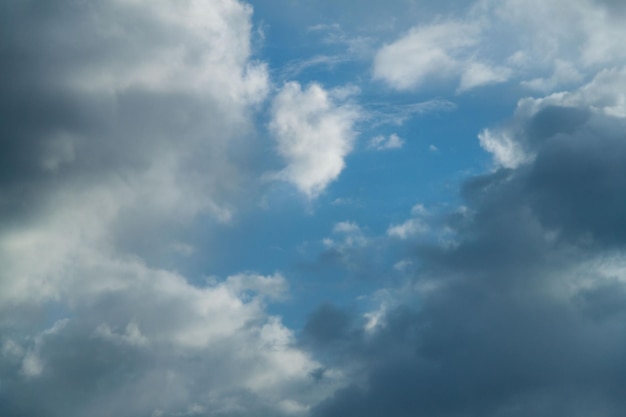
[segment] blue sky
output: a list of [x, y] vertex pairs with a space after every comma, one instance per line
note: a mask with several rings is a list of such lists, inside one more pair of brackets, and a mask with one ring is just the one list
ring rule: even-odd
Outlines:
[[315, 1], [289, 0], [100, 0], [5, 0], [0, 6], [0, 368], [0, 416], [143, 416], [460, 417], [622, 416], [625, 408], [626, 238], [626, 7], [614, 0]]

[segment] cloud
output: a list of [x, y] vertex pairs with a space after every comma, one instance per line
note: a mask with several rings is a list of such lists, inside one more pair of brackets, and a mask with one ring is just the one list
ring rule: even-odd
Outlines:
[[416, 204], [411, 210], [412, 217], [403, 222], [404, 223], [390, 225], [387, 229], [386, 235], [392, 238], [404, 240], [417, 236], [425, 234], [430, 231], [427, 221], [429, 216], [428, 210], [421, 204]]
[[344, 254], [349, 255], [349, 252], [354, 248], [364, 247], [370, 242], [357, 223], [349, 222], [348, 221], [336, 223], [333, 228], [333, 233], [340, 236], [343, 240], [336, 242], [326, 238], [325, 242], [329, 244], [325, 245], [334, 250], [339, 254]]
[[336, 233], [346, 233], [344, 234], [356, 233], [360, 232], [360, 228], [356, 223], [352, 222], [344, 221], [345, 222], [340, 222], [335, 224], [333, 228], [333, 232]]
[[541, 77], [527, 81], [522, 81], [522, 85], [526, 86], [532, 89], [544, 92], [553, 91], [561, 85], [564, 84], [577, 84], [583, 80], [583, 77], [579, 70], [576, 69], [572, 63], [557, 59], [555, 61], [553, 74], [549, 77]]
[[[624, 58], [622, 7], [611, 1], [535, 2], [484, 2], [500, 24], [484, 25], [481, 18], [421, 25], [382, 49], [379, 77], [398, 89], [417, 88], [431, 82], [455, 80], [466, 89], [517, 77], [547, 91], [546, 97], [523, 99], [510, 122], [486, 129], [479, 140], [498, 162], [492, 173], [470, 179], [462, 189], [466, 210], [451, 213], [444, 219], [455, 240], [453, 245], [414, 239], [425, 214], [420, 206], [380, 238], [353, 222], [336, 223], [322, 259], [378, 284], [389, 253], [401, 274], [412, 277], [363, 314], [326, 304], [314, 311], [299, 338], [267, 304], [289, 298], [287, 279], [279, 273], [242, 272], [205, 280], [203, 272], [180, 264], [181, 256], [211, 255], [212, 246], [198, 247], [184, 238], [189, 230], [204, 230], [236, 220], [245, 200], [256, 195], [264, 167], [257, 158], [266, 144], [256, 140], [255, 123], [271, 89], [266, 64], [253, 59], [251, 7], [235, 0], [55, 2], [48, 3], [7, 0], [4, 4], [0, 45], [0, 134], [3, 139], [0, 167], [0, 416], [265, 416], [404, 415], [514, 417], [569, 415], [621, 416], [623, 409], [626, 288], [624, 252], [626, 222], [624, 69], [614, 63]], [[368, 117], [398, 124], [420, 111], [452, 107], [440, 100], [403, 106], [383, 105], [379, 114], [365, 112], [350, 102], [351, 88], [327, 90], [316, 84], [286, 83], [272, 101], [270, 127], [285, 168], [274, 177], [290, 183], [310, 198], [318, 197], [341, 173], [355, 142], [357, 121]], [[517, 32], [531, 34], [526, 43], [488, 55], [486, 38], [508, 41]], [[564, 73], [569, 84], [592, 80], [577, 90], [548, 94], [561, 87]]]
[[[197, 216], [205, 215], [218, 221], [230, 220], [239, 191], [257, 175], [238, 162], [236, 148], [249, 141], [252, 129], [251, 110], [263, 99], [269, 86], [264, 65], [250, 60], [250, 8], [236, 1], [217, 1], [207, 10], [207, 2], [193, 1], [180, 8], [168, 2], [129, 2], [107, 1], [89, 7], [75, 3], [42, 9], [14, 2], [7, 6], [13, 33], [30, 35], [4, 38], [0, 63], [6, 76], [2, 81], [2, 113], [10, 122], [2, 124], [1, 135], [8, 138], [0, 157], [0, 186], [3, 196], [0, 206], [2, 228], [12, 224], [0, 240], [6, 270], [0, 285], [8, 289], [3, 298], [20, 301], [25, 297], [55, 297], [58, 278], [51, 271], [61, 270], [78, 247], [103, 245], [116, 257], [115, 251], [154, 260], [171, 250], [177, 230], [188, 226]], [[187, 55], [189, 59], [163, 59], [173, 54]], [[159, 71], [157, 78], [134, 71]]]
[[600, 71], [589, 83], [574, 91], [555, 93], [542, 98], [526, 98], [519, 101], [512, 121], [507, 125], [497, 128], [484, 129], [479, 135], [480, 144], [484, 149], [492, 154], [495, 162], [500, 166], [514, 168], [533, 160], [538, 146], [542, 145], [544, 140], [559, 134], [566, 134], [588, 122], [592, 118], [604, 115], [612, 116], [618, 119], [626, 119], [626, 98], [621, 87], [626, 83], [626, 68], [615, 68]]
[[459, 93], [481, 86], [505, 82], [510, 78], [512, 72], [509, 68], [503, 67], [492, 67], [480, 62], [472, 62], [464, 70], [461, 76], [460, 84], [458, 88]]
[[0, 37], [0, 100], [2, 147], [0, 154], [0, 373], [0, 416], [48, 416], [301, 415], [336, 383], [333, 379], [322, 387], [309, 374], [321, 365], [296, 346], [295, 334], [266, 310], [266, 303], [286, 297], [286, 280], [279, 274], [241, 273], [205, 284], [198, 271], [178, 274], [180, 253], [193, 255], [193, 245], [181, 237], [201, 219], [205, 227], [234, 218], [243, 194], [254, 193], [260, 173], [249, 164], [254, 152], [254, 116], [270, 89], [266, 65], [251, 58], [251, 7], [234, 0], [170, 1], [114, 0], [92, 3], [62, 1], [48, 5], [10, 1], [3, 5], [3, 32], [13, 35]]
[[276, 174], [275, 178], [292, 183], [309, 198], [315, 198], [333, 181], [338, 178], [345, 165], [344, 159], [352, 150], [355, 136], [354, 123], [361, 117], [358, 108], [349, 104], [341, 104], [327, 91], [317, 84], [312, 84], [305, 89], [295, 82], [289, 82], [284, 85], [274, 100], [270, 128], [275, 138], [279, 155], [288, 163], [283, 170]]
[[317, 55], [306, 59], [293, 61], [287, 64], [281, 72], [281, 78], [286, 79], [291, 79], [295, 78], [308, 69], [320, 66], [327, 67], [328, 69], [332, 69], [341, 64], [354, 60], [354, 58], [348, 55]]
[[413, 89], [419, 87], [430, 79], [444, 79], [457, 73], [461, 64], [458, 57], [458, 53], [478, 42], [476, 36], [478, 28], [473, 25], [459, 22], [445, 22], [414, 28], [405, 36], [393, 43], [386, 45], [379, 50], [375, 57], [373, 73], [375, 78], [384, 80], [396, 89]]
[[567, 9], [563, 9], [563, 2], [559, 0], [521, 2], [517, 0], [495, 1], [477, 1], [463, 16], [443, 18], [439, 15], [433, 22], [416, 25], [406, 34], [379, 49], [373, 61], [373, 76], [398, 90], [413, 90], [437, 82], [458, 83], [456, 90], [460, 93], [482, 86], [517, 79], [526, 87], [546, 92], [577, 85], [603, 68], [621, 64], [626, 57], [620, 43], [626, 32], [618, 17], [621, 12], [610, 2], [600, 2], [592, 0], [576, 0], [568, 3]]
[[387, 231], [387, 234], [392, 237], [395, 237], [401, 239], [407, 239], [407, 238], [418, 234], [427, 230], [427, 228], [421, 220], [417, 219], [409, 219], [403, 223], [395, 225], [390, 226]]
[[[621, 95], [619, 69], [603, 72], [588, 85], [574, 91], [523, 101], [508, 127], [514, 133], [509, 139], [533, 156], [526, 161], [469, 179], [462, 188], [465, 210], [449, 214], [445, 225], [455, 233], [455, 245], [424, 242], [406, 242], [403, 261], [414, 263], [413, 278], [397, 291], [396, 303], [382, 303], [374, 331], [368, 330], [366, 319], [336, 307], [330, 319], [319, 314], [311, 317], [312, 327], [321, 331], [307, 333], [309, 344], [319, 357], [331, 357], [332, 364], [341, 364], [353, 383], [312, 409], [313, 417], [403, 415], [425, 415], [445, 417], [473, 415], [492, 417], [505, 416], [590, 415], [619, 416], [626, 404], [620, 390], [625, 371], [621, 353], [626, 346], [624, 323], [626, 311], [624, 257], [626, 246], [626, 225], [623, 214], [626, 209], [626, 142], [622, 139], [626, 121], [615, 109], [614, 95]], [[614, 94], [603, 95], [612, 89], [598, 87], [612, 79]], [[324, 330], [341, 316], [341, 325]]]
[[14, 329], [3, 331], [2, 342], [16, 344], [25, 354], [3, 359], [3, 387], [0, 409], [3, 415], [39, 415], [51, 412], [67, 415], [152, 415], [159, 412], [172, 415], [193, 406], [205, 408], [204, 415], [237, 415], [262, 412], [284, 414], [280, 404], [287, 401], [306, 409], [314, 382], [307, 375], [319, 365], [294, 346], [294, 336], [277, 318], [266, 314], [257, 294], [245, 301], [240, 297], [241, 282], [263, 283], [277, 278], [235, 276], [215, 285], [192, 286], [183, 277], [164, 271], [151, 270], [143, 265], [130, 262], [112, 267], [110, 260], [102, 260], [96, 265], [92, 259], [91, 269], [85, 272], [90, 279], [105, 281], [114, 276], [119, 279], [114, 288], [94, 294], [85, 294], [75, 289], [71, 317], [59, 321], [49, 329], [29, 337]]
[[510, 168], [514, 168], [528, 161], [529, 157], [525, 153], [520, 145], [515, 140], [511, 138], [509, 133], [505, 131], [496, 133], [488, 129], [484, 129], [478, 136], [481, 147], [486, 151], [492, 154], [495, 162], [502, 167]]
[[404, 143], [405, 142], [394, 133], [387, 137], [381, 135], [373, 138], [369, 141], [368, 145], [368, 149], [372, 149], [374, 150], [381, 151], [395, 149], [399, 149], [403, 147]]
[[455, 104], [449, 101], [440, 99], [433, 99], [423, 102], [406, 104], [388, 103], [364, 103], [364, 116], [366, 120], [370, 122], [372, 127], [384, 125], [390, 125], [401, 126], [408, 120], [416, 116], [433, 112], [448, 112], [456, 109]]

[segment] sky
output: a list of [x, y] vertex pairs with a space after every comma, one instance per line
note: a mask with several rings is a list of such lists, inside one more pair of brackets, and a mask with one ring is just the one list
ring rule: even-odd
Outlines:
[[626, 4], [620, 0], [80, 0], [2, 0], [0, 8], [0, 413], [4, 417], [290, 417], [622, 417], [626, 404]]

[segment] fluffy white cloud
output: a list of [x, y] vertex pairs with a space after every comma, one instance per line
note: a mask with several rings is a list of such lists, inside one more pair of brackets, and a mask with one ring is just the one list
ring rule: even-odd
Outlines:
[[354, 123], [360, 118], [359, 109], [351, 105], [338, 103], [345, 94], [339, 90], [335, 96], [318, 85], [313, 84], [304, 89], [296, 82], [289, 82], [284, 85], [274, 100], [270, 128], [275, 137], [278, 153], [287, 161], [287, 166], [273, 177], [292, 183], [310, 198], [316, 197], [333, 181], [338, 178], [345, 165], [344, 159], [352, 150], [355, 136]]
[[[103, 53], [81, 66], [72, 68], [65, 75], [68, 85], [92, 91], [117, 91], [133, 87], [141, 87], [159, 91], [197, 93], [203, 95], [209, 93], [233, 105], [242, 101], [259, 102], [267, 92], [267, 72], [264, 64], [250, 61], [251, 48], [250, 41], [252, 8], [246, 4], [231, 0], [191, 0], [181, 4], [160, 0], [153, 1], [141, 0], [112, 0], [104, 4], [113, 6], [107, 9], [101, 7], [87, 17], [80, 25], [94, 24], [102, 33], [97, 34], [96, 42], [126, 42], [127, 53], [122, 55], [116, 50]], [[113, 13], [129, 16], [144, 14], [144, 23], [157, 24], [138, 32], [130, 25], [117, 23], [103, 19], [103, 13]], [[65, 28], [62, 34], [64, 42], [70, 42], [74, 28]], [[155, 36], [155, 40], [145, 39], [149, 35]]]
[[376, 55], [374, 62], [374, 77], [385, 81], [395, 88], [400, 89], [412, 89], [420, 86], [430, 79], [438, 79], [450, 77], [458, 73], [462, 64], [459, 55], [478, 42], [477, 36], [478, 30], [477, 26], [460, 22], [445, 22], [414, 28], [405, 36], [396, 41], [381, 48]]
[[[125, 413], [134, 410], [135, 415], [149, 415], [160, 410], [171, 415], [196, 403], [204, 408], [209, 415], [228, 414], [235, 412], [255, 413], [266, 408], [282, 415], [281, 402], [286, 401], [299, 407], [298, 415], [323, 394], [308, 375], [320, 365], [296, 347], [292, 332], [282, 325], [279, 318], [266, 315], [263, 306], [263, 294], [255, 291], [265, 288], [267, 283], [281, 278], [240, 275], [212, 285], [194, 286], [181, 276], [165, 271], [151, 269], [138, 262], [95, 258], [79, 269], [92, 280], [116, 280], [115, 285], [96, 294], [85, 294], [79, 289], [65, 291], [74, 295], [71, 317], [59, 321], [50, 329], [29, 336], [10, 330], [4, 332], [2, 343], [6, 346], [15, 346], [11, 361], [17, 365], [15, 373], [4, 372], [3, 387], [8, 394], [26, 390], [33, 393], [44, 407], [67, 410], [67, 415], [104, 415], [112, 409]], [[84, 368], [84, 376], [65, 376], [74, 366]], [[255, 292], [249, 299], [242, 298], [241, 293], [245, 288]], [[47, 392], [37, 389], [38, 381], [46, 381]], [[71, 398], [82, 383], [81, 399]], [[55, 395], [68, 404], [55, 405]], [[163, 390], [162, 384], [174, 384], [171, 390]], [[102, 408], [102, 401], [108, 402], [111, 408]], [[98, 381], [97, 385], [80, 378]], [[123, 363], [125, 368], [119, 369], [116, 363]], [[99, 366], [97, 361], [104, 361], [105, 366]], [[22, 410], [29, 407], [19, 403]]]
[[509, 168], [514, 168], [530, 160], [522, 146], [515, 139], [511, 137], [511, 133], [505, 130], [497, 131], [489, 129], [484, 129], [478, 136], [481, 147], [486, 151], [492, 154], [494, 161], [497, 165]]
[[380, 79], [399, 90], [415, 89], [433, 81], [441, 80], [458, 83], [457, 89], [459, 93], [485, 85], [504, 82], [517, 77], [524, 86], [544, 91], [550, 91], [581, 82], [586, 75], [593, 74], [606, 66], [620, 64], [626, 56], [622, 44], [626, 36], [626, 28], [621, 20], [623, 15], [615, 12], [614, 6], [591, 0], [577, 0], [565, 2], [561, 0], [533, 1], [508, 0], [504, 1], [484, 0], [477, 1], [462, 18], [443, 20], [439, 18], [431, 24], [420, 24], [395, 41], [382, 47], [375, 56], [373, 67], [374, 78]]

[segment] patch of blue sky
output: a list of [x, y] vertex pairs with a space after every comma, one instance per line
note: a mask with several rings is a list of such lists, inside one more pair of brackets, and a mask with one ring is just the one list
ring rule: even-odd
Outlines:
[[[339, 222], [348, 222], [359, 226], [363, 235], [373, 239], [384, 236], [391, 225], [399, 224], [411, 217], [411, 208], [420, 204], [432, 212], [449, 211], [460, 204], [459, 185], [466, 177], [490, 170], [490, 157], [479, 145], [477, 134], [484, 128], [505, 119], [512, 113], [521, 91], [514, 83], [489, 86], [459, 94], [452, 85], [441, 83], [427, 85], [417, 91], [397, 92], [382, 82], [372, 78], [372, 54], [388, 33], [388, 29], [349, 27], [354, 33], [348, 33], [341, 24], [347, 15], [340, 13], [331, 19], [329, 4], [320, 4], [317, 8], [303, 3], [274, 1], [253, 3], [255, 21], [264, 35], [256, 54], [268, 64], [276, 88], [293, 79], [301, 84], [320, 83], [325, 89], [352, 87], [357, 91], [352, 99], [360, 108], [364, 117], [356, 127], [358, 133], [353, 151], [345, 159], [346, 167], [317, 199], [308, 200], [289, 184], [276, 183], [257, 205], [257, 209], [240, 213], [233, 222], [211, 227], [211, 242], [202, 242], [203, 233], [198, 231], [198, 246], [208, 249], [194, 255], [196, 275], [208, 274], [225, 277], [237, 271], [248, 270], [268, 274], [279, 271], [287, 276], [291, 287], [292, 299], [269, 307], [270, 311], [282, 315], [291, 327], [298, 329], [311, 310], [322, 302], [349, 305], [389, 283], [387, 279], [373, 279], [372, 275], [396, 277], [398, 272], [392, 267], [399, 261], [382, 247], [371, 248], [372, 259], [363, 259], [365, 266], [351, 269], [343, 255], [323, 244], [334, 238], [333, 229]], [[266, 154], [269, 169], [278, 164], [269, 132], [261, 130], [258, 151]], [[375, 137], [387, 138], [396, 135], [403, 145], [379, 150], [368, 146]], [[260, 116], [262, 126], [268, 126], [270, 115], [266, 112]], [[365, 21], [375, 15], [360, 16]]]

